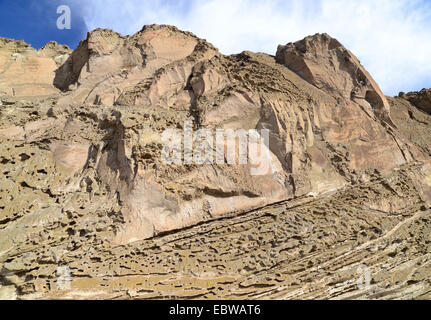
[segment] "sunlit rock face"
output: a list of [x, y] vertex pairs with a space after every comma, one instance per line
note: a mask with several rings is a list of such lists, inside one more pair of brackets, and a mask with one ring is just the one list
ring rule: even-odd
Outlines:
[[[38, 51], [21, 42], [5, 39], [0, 40], [0, 159], [2, 176], [0, 182], [0, 240], [0, 262], [6, 261], [3, 272], [8, 284], [0, 294], [10, 297], [21, 295], [45, 297], [50, 295], [64, 297], [59, 291], [50, 292], [45, 275], [55, 273], [58, 265], [74, 265], [82, 277], [69, 292], [71, 298], [86, 293], [108, 298], [109, 294], [96, 279], [90, 289], [82, 279], [99, 269], [116, 279], [124, 263], [142, 271], [169, 274], [169, 262], [154, 264], [149, 255], [139, 267], [124, 248], [137, 248], [143, 244], [156, 248], [151, 241], [179, 237], [188, 232], [219, 238], [217, 231], [204, 229], [208, 226], [219, 226], [223, 235], [208, 250], [216, 252], [229, 247], [245, 259], [250, 256], [247, 241], [252, 242], [261, 224], [269, 226], [267, 232], [258, 236], [263, 246], [271, 242], [281, 251], [273, 258], [258, 262], [262, 267], [284, 254], [279, 242], [304, 252], [300, 241], [306, 238], [315, 243], [306, 250], [320, 250], [333, 241], [347, 242], [357, 237], [363, 220], [381, 231], [394, 223], [389, 216], [398, 212], [397, 219], [419, 208], [425, 213], [431, 194], [431, 171], [428, 163], [430, 134], [422, 124], [429, 120], [405, 99], [385, 97], [375, 82], [353, 54], [328, 35], [319, 34], [279, 47], [276, 56], [246, 51], [238, 55], [225, 56], [205, 40], [170, 26], [151, 25], [132, 36], [123, 36], [111, 30], [96, 29], [73, 51], [52, 42]], [[216, 279], [227, 284], [226, 276], [244, 277], [253, 274], [253, 263], [229, 257], [224, 263], [227, 274], [215, 267], [221, 263], [217, 254], [208, 264], [208, 270], [201, 270], [193, 259], [203, 258], [193, 254], [187, 267], [193, 274], [178, 270], [178, 277]], [[28, 283], [16, 275], [27, 268], [34, 270]], [[238, 219], [239, 227], [222, 225], [227, 218]], [[308, 234], [306, 230], [334, 228], [338, 228], [322, 235], [318, 231]], [[303, 214], [283, 216], [298, 206]], [[165, 159], [178, 151], [179, 158], [171, 163]], [[173, 149], [166, 135], [180, 142]], [[371, 233], [358, 240], [371, 244]], [[354, 226], [340, 212], [347, 212]], [[43, 268], [30, 268], [43, 262]], [[296, 232], [296, 244], [290, 242]], [[328, 283], [336, 283], [329, 275]]]
[[[398, 137], [389, 114], [389, 104], [377, 85], [355, 57], [336, 40], [324, 34], [307, 38], [297, 43], [279, 47], [276, 58], [265, 55], [246, 52], [239, 55], [227, 57], [220, 54], [213, 46], [189, 33], [165, 26], [148, 26], [132, 37], [124, 37], [112, 31], [99, 29], [89, 34], [65, 65], [69, 68], [64, 71], [74, 77], [59, 76], [70, 81], [61, 86], [72, 90], [59, 100], [60, 104], [90, 104], [128, 108], [166, 110], [169, 120], [160, 115], [147, 124], [138, 117], [135, 121], [142, 124], [142, 130], [123, 128], [124, 110], [117, 118], [121, 137], [115, 137], [115, 149], [102, 153], [99, 165], [99, 175], [112, 178], [118, 170], [122, 179], [114, 183], [125, 206], [122, 212], [126, 218], [125, 228], [116, 239], [120, 243], [137, 240], [198, 223], [203, 220], [237, 212], [279, 201], [317, 195], [337, 190], [375, 170], [387, 171], [414, 160], [410, 145]], [[250, 164], [225, 166], [217, 164], [210, 164], [177, 168], [160, 162], [160, 149], [156, 147], [149, 150], [148, 145], [142, 144], [142, 135], [149, 137], [144, 143], [160, 144], [161, 128], [183, 128], [185, 120], [192, 120], [194, 129], [206, 128], [215, 133], [217, 129], [234, 130], [269, 130], [268, 171], [255, 175], [250, 173]], [[156, 164], [151, 167], [143, 163], [142, 154]]]

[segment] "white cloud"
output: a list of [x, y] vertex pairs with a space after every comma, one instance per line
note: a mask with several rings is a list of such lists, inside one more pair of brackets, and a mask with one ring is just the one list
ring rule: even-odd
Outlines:
[[423, 87], [431, 87], [431, 3], [427, 0], [290, 0], [211, 0], [169, 1], [153, 0], [94, 0], [90, 1], [74, 0], [84, 6], [84, 18], [90, 29], [101, 27], [111, 28], [123, 34], [132, 34], [140, 30], [143, 25], [154, 23], [175, 25], [181, 29], [190, 31], [214, 44], [225, 54], [237, 53], [244, 50], [259, 51], [274, 54], [278, 45], [299, 40], [308, 35], [320, 32], [326, 32], [336, 38], [357, 55], [379, 84], [386, 94], [394, 95], [401, 91], [419, 90]]

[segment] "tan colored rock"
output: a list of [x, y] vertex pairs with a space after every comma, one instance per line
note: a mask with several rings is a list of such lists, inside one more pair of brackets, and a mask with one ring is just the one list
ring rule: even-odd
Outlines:
[[374, 80], [360, 63], [356, 56], [344, 47], [335, 39], [326, 34], [316, 34], [295, 43], [290, 43], [285, 46], [279, 46], [276, 58], [278, 62], [283, 64], [298, 74], [305, 80], [333, 96], [342, 98], [345, 100], [364, 100], [369, 103], [378, 115], [386, 120], [389, 120], [389, 105], [385, 97]]
[[51, 151], [56, 162], [65, 169], [73, 171], [74, 173], [78, 171], [83, 169], [88, 159], [89, 145], [71, 144], [59, 144], [54, 142], [51, 146]]
[[49, 43], [37, 51], [23, 41], [17, 41], [0, 37], [0, 95], [5, 95], [17, 97], [25, 97], [48, 96], [58, 92], [54, 85], [54, 81], [57, 68], [66, 62], [71, 52], [67, 46], [60, 45], [54, 42]]
[[[112, 105], [117, 104], [131, 105], [136, 104], [159, 103], [162, 98], [169, 103], [170, 99], [179, 100], [183, 104], [190, 104], [190, 97], [182, 96], [176, 97], [181, 90], [186, 86], [194, 61], [217, 54], [215, 49], [190, 33], [180, 31], [174, 27], [153, 25], [144, 27], [141, 31], [131, 37], [124, 37], [110, 30], [98, 29], [90, 33], [86, 40], [82, 42], [72, 55], [70, 60], [58, 76], [66, 81], [58, 83], [59, 87], [65, 89], [76, 83], [77, 87], [72, 94], [62, 99], [59, 103], [86, 103]], [[179, 62], [174, 65], [170, 66], [173, 62]], [[145, 98], [140, 96], [145, 93]], [[65, 77], [62, 73], [69, 75]]]
[[[400, 146], [399, 137], [392, 137], [393, 133], [388, 131], [386, 126], [394, 126], [389, 112], [390, 108], [387, 100], [376, 83], [354, 55], [337, 41], [326, 34], [317, 34], [295, 43], [290, 43], [285, 46], [279, 46], [276, 57], [277, 61], [295, 72], [304, 79], [316, 87], [332, 96], [337, 101], [331, 106], [320, 104], [322, 115], [321, 125], [325, 127], [325, 139], [336, 144], [345, 143], [349, 154], [351, 168], [362, 170], [371, 167], [381, 170], [386, 170], [398, 166], [411, 159], [410, 151], [405, 152], [404, 148]], [[405, 141], [400, 144], [410, 144]], [[381, 121], [386, 123], [383, 127]]]
[[[132, 36], [123, 36], [110, 30], [96, 29], [69, 55], [68, 49], [51, 42], [37, 52], [21, 42], [0, 40], [0, 65], [8, 76], [0, 75], [4, 91], [15, 90], [15, 83], [30, 83], [26, 98], [2, 96], [0, 110], [0, 284], [0, 295], [5, 298], [161, 298], [166, 296], [185, 298], [318, 298], [407, 297], [420, 298], [429, 297], [429, 210], [431, 202], [430, 129], [431, 118], [403, 98], [386, 98], [356, 58], [337, 41], [326, 35], [317, 35], [279, 48], [277, 56], [248, 52], [225, 57], [203, 39], [169, 26], [152, 25]], [[233, 164], [215, 163], [219, 150], [231, 148], [244, 137], [233, 136], [216, 145], [207, 141], [215, 159], [209, 163], [167, 164], [162, 158], [167, 142], [162, 139], [168, 128], [182, 136], [193, 130], [193, 146], [205, 146], [196, 132], [217, 136], [217, 130], [269, 130], [269, 145], [265, 147], [252, 140], [247, 148], [260, 151], [255, 154], [234, 149]], [[356, 288], [358, 269], [363, 263], [371, 269], [376, 284], [367, 289]], [[58, 288], [59, 274], [69, 269], [71, 280], [69, 289]], [[50, 96], [41, 97], [45, 88], [35, 91], [35, 80], [57, 87]], [[39, 78], [34, 80], [26, 70], [37, 67]], [[20, 56], [11, 64], [8, 54], [16, 51]], [[11, 75], [18, 77], [12, 84]]]
[[419, 92], [410, 92], [407, 94], [400, 94], [401, 97], [407, 100], [421, 110], [427, 112], [427, 113], [431, 113], [431, 89], [424, 89]]

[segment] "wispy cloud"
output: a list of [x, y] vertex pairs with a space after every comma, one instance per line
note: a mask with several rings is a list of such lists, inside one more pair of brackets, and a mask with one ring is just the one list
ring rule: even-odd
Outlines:
[[278, 44], [283, 44], [301, 39], [307, 35], [319, 32], [326, 32], [335, 37], [356, 54], [381, 86], [385, 94], [396, 94], [400, 91], [418, 90], [424, 87], [431, 87], [431, 1], [427, 0], [291, 0], [192, 0], [188, 1], [134, 0], [94, 0], [90, 1], [74, 0], [84, 8], [82, 14], [89, 28], [104, 27], [113, 29], [123, 34], [132, 34], [141, 29], [143, 25], [154, 23], [172, 24], [182, 29], [190, 31], [214, 44], [225, 54], [237, 53], [244, 50], [259, 51], [274, 54]]

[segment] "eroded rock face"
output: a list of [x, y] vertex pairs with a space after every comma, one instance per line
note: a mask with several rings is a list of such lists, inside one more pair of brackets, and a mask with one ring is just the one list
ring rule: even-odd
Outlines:
[[54, 80], [56, 71], [69, 57], [71, 50], [66, 46], [58, 44], [54, 42], [50, 42], [37, 51], [23, 41], [17, 41], [0, 37], [0, 94], [17, 97], [25, 97], [48, 96], [58, 92], [54, 85]]
[[73, 93], [62, 99], [60, 103], [80, 104], [85, 103], [111, 105], [157, 104], [163, 102], [168, 102], [170, 107], [177, 102], [185, 109], [191, 102], [190, 96], [182, 95], [177, 95], [186, 83], [194, 63], [200, 59], [209, 58], [217, 52], [213, 47], [190, 33], [180, 31], [172, 26], [145, 26], [143, 30], [131, 37], [124, 37], [110, 30], [98, 29], [90, 33], [87, 39], [81, 43], [71, 56], [63, 71], [69, 76], [58, 82], [58, 86], [63, 89], [72, 89]]
[[285, 46], [279, 46], [276, 57], [277, 61], [296, 73], [309, 83], [328, 94], [337, 101], [332, 107], [319, 104], [326, 121], [325, 126], [325, 140], [346, 145], [351, 160], [349, 165], [354, 169], [363, 169], [371, 167], [381, 170], [389, 170], [414, 158], [411, 148], [402, 146], [410, 144], [406, 141], [400, 142], [400, 137], [392, 130], [388, 130], [388, 127], [396, 128], [390, 116], [390, 108], [387, 100], [376, 83], [354, 55], [337, 41], [326, 34], [317, 34], [295, 43], [290, 43]]
[[431, 90], [429, 89], [424, 89], [418, 92], [410, 92], [406, 94], [402, 93], [400, 93], [400, 97], [406, 99], [418, 108], [428, 113], [431, 113]]
[[[431, 176], [428, 139], [419, 139], [423, 129], [418, 123], [431, 121], [414, 113], [409, 102], [400, 98], [388, 100], [354, 55], [329, 35], [317, 35], [279, 48], [276, 57], [250, 52], [225, 57], [203, 39], [169, 26], [151, 25], [132, 36], [125, 37], [110, 30], [96, 29], [72, 52], [52, 42], [37, 52], [21, 42], [3, 41], [0, 51], [4, 58], [14, 51], [20, 51], [17, 62], [3, 58], [4, 73], [0, 75], [1, 104], [0, 111], [0, 257], [3, 268], [0, 274], [0, 297], [80, 297], [86, 294], [102, 297], [122, 296], [157, 297], [164, 294], [161, 288], [150, 289], [155, 274], [173, 276], [169, 281], [186, 281], [182, 297], [234, 297], [245, 288], [250, 297], [331, 297], [350, 294], [329, 285], [337, 282], [336, 276], [326, 273], [312, 283], [325, 282], [332, 293], [249, 289], [269, 275], [266, 269], [276, 265], [280, 273], [269, 286], [293, 281], [286, 275], [287, 269], [298, 270], [303, 267], [294, 264], [304, 260], [309, 268], [322, 260], [329, 271], [332, 267], [330, 256], [337, 260], [348, 254], [346, 245], [363, 247], [345, 261], [348, 265], [369, 248], [381, 246], [391, 255], [394, 249], [385, 240], [390, 238], [393, 246], [409, 244], [406, 233], [420, 228], [415, 221], [426, 217], [431, 199]], [[207, 142], [215, 157], [209, 164], [185, 163], [185, 137], [191, 129], [194, 149], [202, 142], [196, 134], [203, 129], [215, 138], [219, 129], [268, 132], [267, 148], [262, 145], [260, 163], [249, 153], [245, 152], [246, 164], [216, 164], [217, 148], [215, 141]], [[10, 91], [15, 85], [8, 74], [12, 68], [29, 68], [27, 59], [38, 59], [39, 80], [22, 78], [34, 88], [37, 81], [49, 83], [53, 95], [40, 98], [38, 89], [24, 98]], [[162, 158], [168, 142], [162, 138], [169, 128], [181, 135], [181, 164], [169, 164]], [[65, 293], [52, 282], [65, 265], [80, 277]], [[137, 275], [127, 278], [143, 291], [112, 287], [126, 269]], [[250, 256], [257, 248], [269, 245], [276, 249], [269, 259]], [[236, 137], [221, 142], [222, 149], [237, 144]], [[171, 246], [181, 249], [172, 261], [168, 259]], [[426, 255], [422, 245], [414, 247], [415, 254]], [[202, 233], [208, 234], [208, 245], [198, 239]], [[201, 290], [193, 293], [193, 287], [205, 280]], [[397, 282], [408, 283], [411, 279], [399, 275]], [[144, 285], [139, 276], [145, 273], [150, 278]], [[417, 297], [427, 293], [424, 288], [416, 288]], [[197, 263], [203, 259], [209, 263], [205, 270]], [[197, 250], [204, 245], [213, 255]], [[235, 149], [234, 157], [237, 161], [243, 154]], [[232, 250], [225, 260], [219, 253]], [[145, 260], [138, 267], [135, 255]], [[298, 274], [299, 278], [309, 282], [309, 276]], [[385, 264], [385, 253], [376, 265]], [[108, 274], [109, 283], [98, 278]], [[221, 292], [210, 291], [215, 283]], [[289, 251], [293, 260], [282, 258]], [[249, 149], [257, 147], [257, 142], [250, 142]], [[330, 255], [325, 249], [336, 248]], [[419, 129], [413, 133], [409, 125]]]

